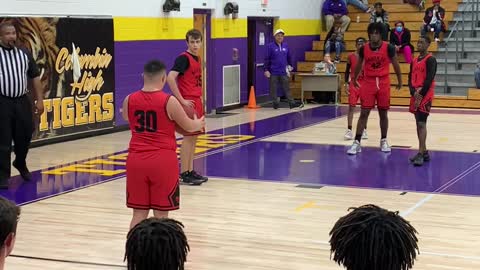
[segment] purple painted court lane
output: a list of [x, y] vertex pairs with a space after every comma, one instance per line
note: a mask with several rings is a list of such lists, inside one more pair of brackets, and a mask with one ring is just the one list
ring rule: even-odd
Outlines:
[[[347, 115], [348, 111], [348, 107], [325, 106], [299, 111], [294, 110], [290, 113], [249, 123], [223, 129], [223, 134], [227, 135], [231, 134], [252, 135], [259, 139], [300, 128], [302, 128]], [[214, 134], [216, 131], [212, 131]]]
[[[67, 171], [64, 175], [49, 175], [43, 174], [39, 171], [32, 172], [33, 176], [33, 180], [29, 182], [23, 181], [20, 176], [13, 177], [10, 181], [10, 186], [9, 190], [0, 190], [0, 195], [4, 196], [14, 201], [18, 204], [23, 204], [57, 195], [63, 193], [112, 180], [115, 178], [126, 176], [124, 172], [110, 175], [101, 175], [94, 173], [80, 172]], [[345, 115], [347, 111], [346, 107], [325, 106], [312, 109], [294, 112], [276, 117], [214, 131], [208, 132], [210, 134], [237, 135], [254, 135], [256, 140], [284, 132], [329, 120]], [[124, 170], [126, 166], [118, 165], [114, 165], [98, 164], [93, 167], [87, 163], [96, 160], [109, 160], [110, 156], [127, 152], [123, 151], [93, 158], [60, 165], [42, 170], [43, 171], [63, 168], [67, 166], [84, 166], [89, 165], [88, 169], [108, 170], [112, 171], [119, 170]], [[228, 146], [216, 148], [208, 151], [209, 152], [222, 151], [228, 147], [232, 147], [231, 142]]]
[[452, 194], [471, 195], [480, 195], [480, 185], [479, 181], [480, 177], [480, 162], [471, 167], [473, 168], [466, 172], [456, 179], [447, 185], [443, 186], [441, 192], [444, 193]]
[[[195, 167], [204, 169], [203, 173], [213, 177], [238, 178], [263, 181], [263, 180], [283, 182], [317, 184], [321, 185], [344, 186], [424, 192], [434, 192], [465, 171], [480, 161], [480, 156], [477, 154], [431, 151], [432, 161], [419, 168], [410, 165], [407, 159], [415, 153], [415, 150], [393, 149], [392, 154], [381, 153], [378, 148], [362, 148], [363, 152], [354, 157], [346, 155], [346, 146], [320, 145], [261, 141], [238, 148], [208, 156], [202, 159], [196, 160]], [[480, 183], [475, 189], [470, 186], [464, 186], [465, 189], [458, 188], [455, 193], [461, 194], [480, 195]], [[480, 170], [468, 174], [473, 178], [480, 176]], [[465, 179], [460, 179], [453, 186], [457, 187]], [[243, 162], [238, 162], [243, 158]]]
[[[355, 157], [350, 157], [345, 154], [345, 147], [340, 146], [260, 142], [261, 139], [281, 133], [331, 120], [346, 115], [348, 107], [324, 106], [302, 111], [294, 111], [288, 114], [210, 132], [208, 134], [239, 135], [251, 135], [256, 137], [252, 140], [244, 141], [210, 150], [206, 153], [198, 155], [195, 164], [195, 169], [212, 177], [250, 178], [254, 180], [270, 180], [284, 182], [312, 183], [328, 185], [351, 186], [431, 192], [441, 188], [443, 192], [470, 195], [480, 195], [480, 186], [474, 181], [480, 177], [480, 169], [473, 167], [472, 172], [466, 171], [480, 160], [478, 154], [446, 152], [431, 152], [433, 161], [420, 168], [414, 168], [407, 163], [408, 156], [415, 154], [415, 150], [396, 149], [390, 154], [380, 153], [377, 148], [363, 148], [363, 152]], [[84, 172], [68, 172], [63, 175], [47, 175], [35, 170], [33, 174], [34, 180], [25, 183], [18, 175], [10, 179], [10, 190], [0, 190], [0, 194], [21, 204], [28, 203], [78, 189], [112, 180], [125, 176], [124, 172], [108, 175]], [[67, 164], [63, 164], [46, 170], [62, 168], [68, 165], [75, 166], [84, 166], [95, 159], [107, 160], [111, 154]], [[89, 169], [116, 171], [125, 169], [123, 165], [99, 164]], [[301, 163], [300, 160], [315, 160], [311, 163]], [[379, 171], [378, 166], [387, 166]]]
[[[24, 204], [28, 203], [65, 193], [79, 189], [98, 184], [117, 179], [125, 176], [125, 166], [119, 165], [99, 164], [90, 169], [111, 171], [110, 175], [104, 175], [87, 172], [75, 172], [71, 169], [64, 169], [64, 175], [54, 175], [42, 174], [40, 170], [32, 172], [32, 181], [25, 181], [19, 176], [12, 177], [10, 181], [10, 188], [7, 190], [0, 190], [0, 195], [14, 201], [18, 204]], [[68, 166], [73, 166], [85, 168], [90, 168], [89, 162], [101, 159], [108, 160], [113, 154], [106, 155], [84, 160], [82, 160], [49, 168], [42, 171], [64, 168]], [[115, 155], [124, 153], [127, 151], [115, 153]]]

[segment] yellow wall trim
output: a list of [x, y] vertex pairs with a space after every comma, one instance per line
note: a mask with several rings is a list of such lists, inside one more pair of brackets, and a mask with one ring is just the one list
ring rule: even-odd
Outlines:
[[[135, 17], [114, 17], [114, 37], [115, 41], [131, 41], [154, 40], [181, 40], [185, 39], [185, 33], [193, 27], [193, 18], [157, 18]], [[248, 26], [246, 18], [233, 19], [229, 18], [212, 18], [211, 27], [211, 37], [215, 39], [222, 38], [246, 38], [248, 33]], [[285, 31], [287, 36], [319, 35], [321, 31], [321, 20], [295, 19], [279, 19], [275, 21], [274, 29], [282, 28]]]
[[185, 39], [185, 33], [193, 27], [193, 18], [162, 18], [128, 17], [114, 17], [114, 41], [128, 41], [151, 40], [178, 40]]
[[243, 38], [247, 37], [247, 19], [238, 19], [232, 20], [234, 19], [216, 18], [212, 18], [212, 38]]

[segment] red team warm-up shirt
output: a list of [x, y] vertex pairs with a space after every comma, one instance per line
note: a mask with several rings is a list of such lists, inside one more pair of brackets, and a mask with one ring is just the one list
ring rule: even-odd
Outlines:
[[[354, 77], [355, 70], [356, 64], [357, 66], [359, 56], [355, 53], [351, 53], [348, 57], [350, 62], [350, 76]], [[362, 80], [364, 75], [363, 68], [362, 69], [358, 77], [358, 81], [360, 81]], [[353, 81], [351, 78], [351, 83], [353, 83]]]
[[180, 92], [183, 97], [202, 97], [202, 74], [201, 63], [200, 58], [196, 59], [188, 52], [183, 52], [185, 53], [180, 54], [188, 59], [188, 68], [181, 72], [177, 79], [177, 84]]
[[390, 70], [389, 66], [391, 62], [388, 51], [389, 43], [383, 42], [380, 48], [376, 52], [370, 48], [370, 44], [367, 43], [363, 48], [364, 58], [364, 77], [384, 77], [389, 76]]
[[162, 91], [152, 92], [137, 91], [129, 96], [128, 103], [128, 113], [129, 123], [132, 135], [129, 148], [129, 153], [136, 153], [160, 150], [170, 150], [175, 151], [177, 146], [175, 135], [175, 122], [170, 119], [167, 113], [167, 102], [171, 96]]
[[[412, 64], [412, 68], [411, 81], [412, 87], [416, 88], [423, 87], [427, 77], [427, 65], [428, 59], [433, 55], [429, 54], [419, 61], [419, 58], [415, 58]], [[432, 90], [435, 86], [435, 81], [432, 81], [430, 88], [426, 91], [428, 91]]]

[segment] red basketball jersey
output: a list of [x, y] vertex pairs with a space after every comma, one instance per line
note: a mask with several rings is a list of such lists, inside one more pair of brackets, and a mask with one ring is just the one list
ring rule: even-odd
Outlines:
[[132, 135], [129, 148], [129, 152], [145, 152], [163, 149], [171, 150], [175, 151], [177, 146], [175, 135], [175, 122], [168, 117], [166, 106], [170, 96], [162, 91], [151, 92], [137, 91], [129, 96], [128, 103], [128, 116], [130, 128]]
[[[355, 68], [358, 62], [358, 55], [355, 54], [357, 53], [353, 53], [349, 54], [348, 58], [350, 62], [350, 78], [353, 78], [355, 70]], [[363, 79], [364, 74], [363, 67], [359, 74], [358, 79], [359, 80]]]
[[370, 48], [370, 43], [367, 43], [364, 47], [364, 76], [369, 77], [380, 77], [389, 76], [390, 71], [389, 66], [391, 62], [388, 53], [388, 43], [383, 41], [379, 49], [375, 51]]
[[200, 57], [198, 61], [188, 52], [185, 52], [181, 54], [187, 57], [189, 61], [189, 67], [184, 73], [179, 76], [177, 81], [179, 90], [182, 96], [198, 97], [202, 96], [202, 75], [201, 62]]
[[[426, 68], [428, 59], [433, 55], [429, 54], [426, 57], [420, 60], [419, 59], [418, 57], [413, 60], [412, 66], [412, 70], [411, 79], [412, 87], [416, 88], [423, 87], [424, 83], [425, 79], [426, 81], [427, 72]], [[430, 88], [431, 89], [435, 87], [435, 81], [433, 81]]]

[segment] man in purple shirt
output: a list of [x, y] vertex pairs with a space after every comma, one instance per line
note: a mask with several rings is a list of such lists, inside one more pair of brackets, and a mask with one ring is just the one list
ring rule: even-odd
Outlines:
[[325, 17], [326, 23], [326, 30], [327, 32], [331, 30], [335, 18], [339, 18], [342, 23], [342, 32], [345, 33], [350, 23], [351, 19], [347, 16], [348, 12], [346, 3], [342, 0], [325, 0], [322, 9], [322, 13]]
[[279, 104], [279, 99], [277, 96], [277, 89], [280, 84], [285, 93], [291, 109], [297, 106], [292, 97], [289, 86], [289, 72], [293, 70], [290, 51], [286, 43], [283, 42], [285, 32], [281, 29], [279, 29], [274, 32], [275, 41], [267, 45], [267, 51], [264, 63], [264, 75], [270, 80], [270, 94], [273, 101], [273, 108], [278, 110]]

